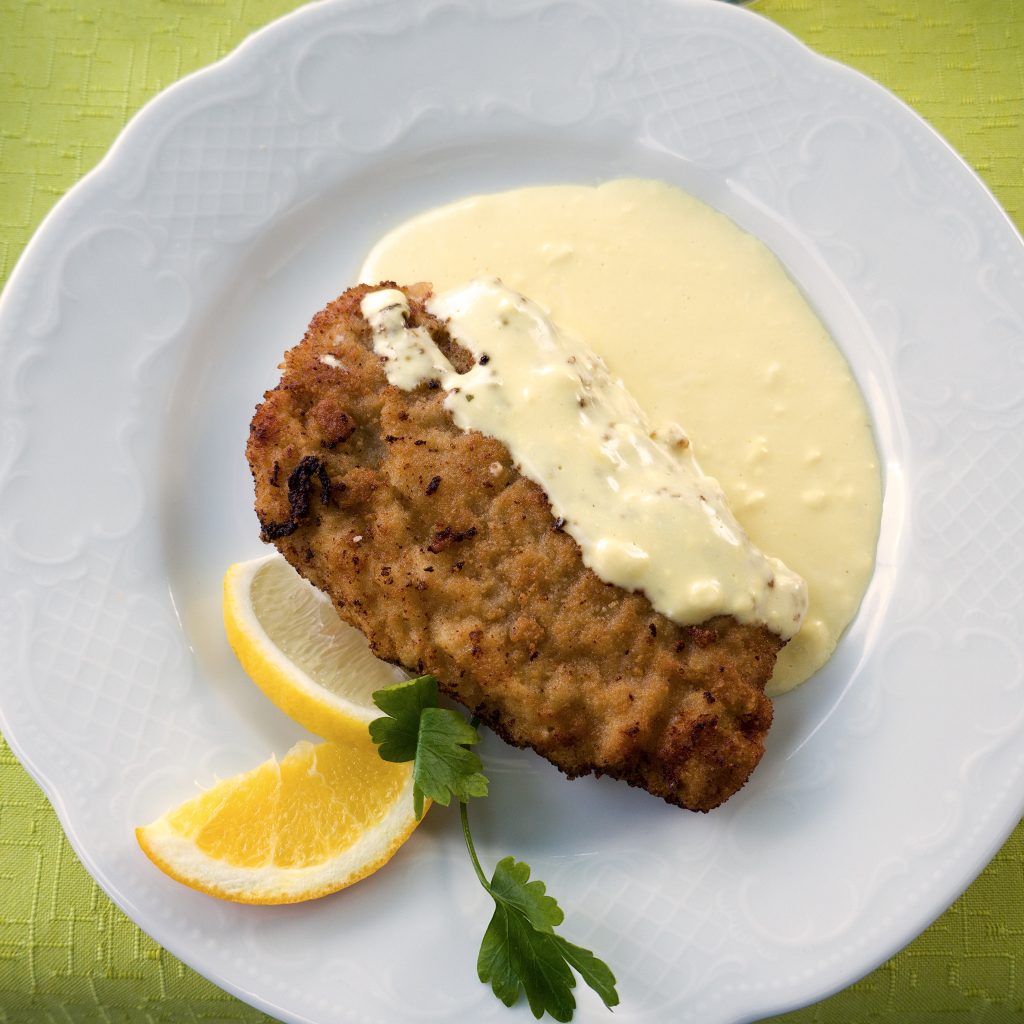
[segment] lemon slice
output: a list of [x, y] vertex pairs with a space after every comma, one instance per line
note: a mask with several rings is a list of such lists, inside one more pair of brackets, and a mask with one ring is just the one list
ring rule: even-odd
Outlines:
[[220, 782], [135, 832], [143, 851], [166, 874], [192, 888], [223, 899], [256, 904], [290, 903], [316, 898], [344, 888], [384, 866], [417, 825], [413, 810], [411, 765], [383, 762], [367, 734], [360, 743], [297, 743], [279, 763], [274, 757], [252, 770]]
[[352, 741], [366, 739], [368, 723], [381, 715], [370, 699], [374, 691], [409, 678], [405, 672], [374, 657], [363, 635], [340, 619], [329, 598], [306, 581], [277, 553], [230, 566], [224, 577], [224, 620], [228, 639], [247, 674], [284, 713], [316, 735], [335, 740]]

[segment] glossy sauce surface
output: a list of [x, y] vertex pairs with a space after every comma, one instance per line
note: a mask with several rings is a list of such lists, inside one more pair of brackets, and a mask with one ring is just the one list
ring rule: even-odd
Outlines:
[[670, 422], [655, 429], [635, 400], [584, 342], [557, 328], [537, 305], [493, 279], [482, 278], [430, 298], [428, 311], [447, 324], [449, 334], [475, 357], [475, 365], [465, 373], [457, 372], [425, 328], [408, 326], [409, 304], [403, 292], [388, 287], [365, 295], [360, 310], [374, 330], [374, 350], [382, 357], [389, 383], [406, 390], [434, 380], [446, 391], [444, 403], [457, 426], [502, 440], [521, 472], [546, 491], [555, 517], [580, 547], [583, 562], [606, 582], [644, 593], [655, 609], [679, 624], [698, 624], [723, 613], [745, 623], [764, 623], [779, 636], [791, 637], [799, 627], [808, 604], [805, 582], [780, 562], [757, 551], [733, 517], [717, 482], [703, 474], [682, 428]]
[[759, 549], [779, 559], [808, 582], [809, 606], [802, 628], [781, 653], [769, 691], [777, 694], [803, 681], [826, 661], [859, 605], [873, 568], [881, 505], [879, 462], [865, 405], [846, 362], [804, 297], [767, 246], [700, 201], [661, 182], [622, 179], [597, 186], [548, 186], [470, 198], [419, 216], [392, 231], [370, 252], [360, 276], [363, 281], [431, 282], [438, 293], [480, 276], [500, 277], [504, 284], [538, 302], [558, 324], [587, 343], [622, 381], [655, 426], [675, 422], [683, 426], [703, 469], [720, 483], [735, 517]]

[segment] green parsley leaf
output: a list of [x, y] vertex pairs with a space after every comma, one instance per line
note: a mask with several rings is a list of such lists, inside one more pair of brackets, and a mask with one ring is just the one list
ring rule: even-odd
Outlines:
[[372, 695], [374, 702], [388, 717], [373, 720], [369, 727], [371, 738], [379, 747], [380, 756], [385, 760], [396, 762], [414, 761], [414, 808], [417, 819], [422, 817], [425, 797], [447, 807], [453, 795], [459, 802], [487, 794], [487, 780], [481, 771], [481, 759], [467, 747], [480, 741], [478, 731], [453, 710], [437, 708], [438, 691], [436, 678], [423, 676], [416, 679], [377, 691]]
[[510, 855], [498, 862], [490, 884], [492, 897], [518, 909], [534, 928], [539, 931], [550, 932], [564, 920], [564, 915], [553, 897], [546, 895], [546, 885], [540, 880], [529, 881], [531, 869], [528, 864], [516, 861]]
[[449, 804], [451, 796], [464, 803], [471, 797], [487, 796], [489, 780], [481, 773], [482, 763], [480, 757], [466, 746], [480, 742], [479, 732], [454, 711], [437, 708], [426, 708], [421, 715], [414, 773], [417, 784], [427, 797], [445, 806]]
[[589, 950], [575, 945], [558, 935], [554, 935], [553, 939], [558, 945], [565, 960], [581, 977], [590, 988], [597, 993], [607, 1008], [618, 1005], [619, 999], [615, 986], [617, 981], [609, 967]]
[[477, 968], [479, 980], [485, 984], [489, 981], [496, 996], [507, 1006], [512, 1006], [519, 998], [521, 991], [520, 972], [517, 965], [513, 964], [513, 949], [518, 949], [522, 943], [512, 942], [508, 912], [502, 903], [496, 901], [494, 913], [484, 935], [478, 956]]
[[570, 1022], [575, 1008], [575, 971], [609, 1009], [619, 1003], [614, 974], [590, 950], [574, 945], [554, 932], [564, 920], [563, 912], [540, 880], [530, 880], [530, 866], [509, 856], [500, 860], [489, 882], [476, 855], [465, 805], [470, 797], [487, 795], [488, 787], [480, 757], [468, 748], [480, 741], [475, 718], [471, 724], [453, 710], [438, 708], [438, 684], [434, 677], [427, 675], [374, 692], [373, 701], [386, 715], [370, 723], [369, 731], [382, 759], [393, 762], [414, 762], [414, 809], [418, 820], [422, 816], [425, 797], [447, 807], [454, 796], [459, 803], [465, 841], [477, 878], [494, 900], [495, 910], [483, 938], [477, 961], [478, 976], [506, 1006], [512, 1006], [524, 991], [531, 1010], [538, 1020], [547, 1012], [558, 1022]]
[[372, 697], [375, 705], [389, 717], [377, 719], [370, 723], [369, 730], [373, 742], [379, 745], [379, 755], [386, 761], [400, 763], [415, 760], [418, 742], [420, 717], [424, 708], [436, 708], [438, 704], [438, 683], [433, 676], [425, 675], [373, 692]]
[[538, 1019], [546, 1012], [559, 1022], [571, 1021], [576, 1004], [571, 990], [575, 985], [575, 980], [551, 934], [534, 929], [520, 912], [497, 900], [495, 911], [484, 937], [478, 959], [478, 975], [484, 983], [490, 981], [495, 994], [509, 1007], [519, 998], [521, 987], [525, 992], [532, 1012]]
[[570, 968], [574, 968], [610, 1009], [619, 1003], [612, 971], [590, 951], [571, 943], [554, 933], [554, 927], [562, 923], [564, 916], [555, 899], [547, 894], [545, 885], [538, 880], [530, 881], [530, 867], [507, 856], [498, 863], [488, 889], [495, 901], [495, 912], [484, 935], [478, 958], [478, 975], [481, 981], [490, 984], [497, 997], [508, 1006], [512, 1006], [524, 990], [532, 1012], [538, 1019], [546, 1012], [559, 1022], [570, 1021], [576, 1005], [572, 990], [577, 982]]

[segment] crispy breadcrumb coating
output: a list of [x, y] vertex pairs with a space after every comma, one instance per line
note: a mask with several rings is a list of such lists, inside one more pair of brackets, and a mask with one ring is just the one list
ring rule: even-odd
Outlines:
[[[506, 446], [492, 438], [457, 428], [443, 405], [444, 394], [434, 381], [407, 392], [389, 385], [359, 304], [370, 287], [350, 289], [315, 316], [302, 342], [285, 355], [281, 383], [266, 394], [252, 421], [247, 449], [263, 540], [272, 541], [299, 572], [331, 597], [342, 618], [364, 632], [376, 654], [415, 673], [433, 673], [443, 688], [512, 745], [532, 748], [571, 777], [606, 773], [688, 809], [709, 810], [741, 788], [761, 757], [773, 710], [763, 691], [783, 642], [766, 628], [720, 616], [696, 626], [680, 626], [653, 610], [646, 597], [604, 582], [583, 564], [579, 547], [555, 519], [543, 489], [517, 472]], [[410, 300], [410, 325], [426, 326], [459, 371], [465, 372], [473, 360], [424, 309], [428, 287], [403, 288]]]

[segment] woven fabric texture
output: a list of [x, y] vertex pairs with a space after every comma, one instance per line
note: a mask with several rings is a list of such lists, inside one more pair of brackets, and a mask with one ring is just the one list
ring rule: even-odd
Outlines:
[[[5, 280], [29, 237], [54, 201], [98, 161], [132, 113], [175, 79], [225, 54], [252, 30], [298, 5], [292, 0], [137, 0], [123, 6], [98, 0], [0, 0], [0, 280]], [[214, 1024], [271, 1020], [208, 983], [144, 935], [98, 890], [71, 850], [50, 805], [0, 739], [0, 1024], [33, 1022], [174, 1022]], [[1024, 2], [1020, 0], [758, 0], [752, 7], [793, 32], [819, 52], [850, 64], [889, 87], [937, 128], [980, 174], [1020, 228], [1024, 226]], [[913, 1024], [1024, 1021], [1024, 824], [961, 899], [916, 941], [861, 982], [812, 1007], [772, 1019], [777, 1024]]]

